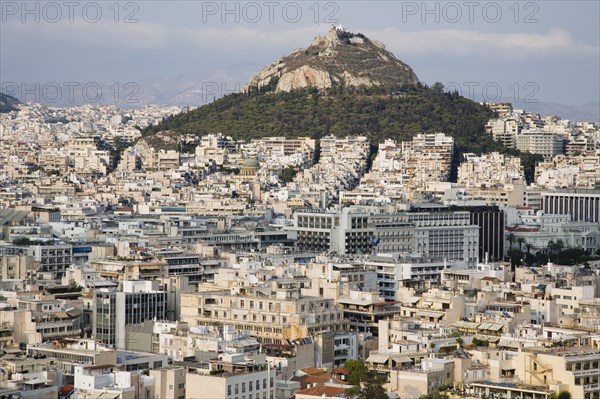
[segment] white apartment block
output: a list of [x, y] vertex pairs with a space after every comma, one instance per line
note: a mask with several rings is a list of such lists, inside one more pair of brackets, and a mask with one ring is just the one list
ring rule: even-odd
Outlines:
[[399, 253], [380, 253], [366, 259], [363, 263], [367, 266], [375, 268], [377, 275], [377, 279], [379, 291], [386, 301], [398, 301], [398, 290], [402, 285], [404, 281], [418, 281], [441, 282], [441, 279], [443, 270], [449, 267], [449, 263], [443, 259], [435, 260], [424, 258], [416, 254], [411, 255]]
[[521, 151], [530, 153], [550, 156], [564, 153], [564, 146], [565, 144], [564, 137], [558, 134], [533, 130], [525, 130], [516, 136], [516, 148]]

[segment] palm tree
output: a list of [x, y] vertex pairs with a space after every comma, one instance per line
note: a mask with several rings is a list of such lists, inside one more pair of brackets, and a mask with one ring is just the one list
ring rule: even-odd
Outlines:
[[506, 238], [509, 242], [510, 246], [509, 247], [509, 252], [513, 251], [512, 250], [513, 243], [515, 242], [516, 238], [516, 237], [513, 233], [509, 233]]
[[554, 240], [550, 240], [547, 245], [548, 250], [549, 254], [549, 259], [552, 254], [556, 254], [555, 262], [559, 261], [558, 260], [559, 253], [564, 249], [564, 242], [560, 239], [559, 239], [555, 242]]
[[564, 242], [560, 239], [558, 239], [555, 244], [556, 254], [556, 262], [558, 263], [559, 254], [560, 254], [565, 247], [565, 246]]
[[556, 249], [556, 242], [555, 244], [554, 240], [549, 240], [547, 244], [548, 254], [553, 254]]
[[519, 245], [519, 251], [522, 251], [522, 245], [526, 242], [525, 238], [521, 237], [519, 237], [517, 238], [517, 242]]
[[527, 251], [528, 256], [529, 255], [533, 246], [532, 244], [527, 242], [526, 244], [525, 242], [525, 247]]

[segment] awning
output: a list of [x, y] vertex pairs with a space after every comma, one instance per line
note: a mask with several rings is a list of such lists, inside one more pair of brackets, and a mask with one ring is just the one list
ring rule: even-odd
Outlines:
[[479, 325], [478, 330], [497, 331], [501, 330], [503, 327], [503, 325], [495, 323], [483, 323]]
[[45, 384], [50, 382], [52, 381], [45, 378], [40, 377], [31, 380], [25, 381], [25, 384], [34, 385], [41, 384]]
[[392, 361], [396, 362], [397, 363], [412, 363], [413, 361], [411, 358], [403, 356], [392, 356]]
[[503, 337], [500, 340], [498, 345], [501, 347], [503, 347], [518, 348], [520, 343], [511, 338]]
[[71, 317], [75, 317], [81, 315], [82, 313], [83, 312], [79, 309], [71, 309], [73, 310], [68, 310], [66, 313]]
[[439, 318], [443, 317], [444, 313], [440, 312], [430, 311], [417, 311], [416, 314], [417, 316], [430, 317]]
[[384, 364], [388, 362], [389, 356], [388, 355], [370, 355], [365, 362], [370, 363]]
[[71, 317], [65, 312], [61, 312], [63, 311], [59, 312], [49, 313], [49, 315], [56, 317], [54, 318], [64, 319], [68, 319]]
[[139, 266], [140, 270], [159, 270], [160, 268], [160, 266], [158, 265], [147, 265], [145, 266]]

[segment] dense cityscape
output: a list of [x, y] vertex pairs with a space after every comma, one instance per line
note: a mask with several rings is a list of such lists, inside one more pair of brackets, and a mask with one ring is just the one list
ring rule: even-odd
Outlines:
[[[93, 104], [60, 108], [33, 102], [16, 103], [13, 110], [0, 114], [0, 398], [63, 399], [310, 399], [335, 398], [418, 399], [457, 398], [600, 399], [600, 125], [594, 121], [578, 121], [531, 112], [504, 101], [475, 104], [493, 115], [481, 128], [481, 140], [494, 143], [494, 152], [470, 153], [450, 131], [425, 129], [405, 140], [368, 134], [289, 134], [241, 139], [234, 131], [148, 133], [190, 110], [179, 106], [148, 105], [135, 109]], [[317, 86], [309, 67], [300, 67], [305, 75], [285, 75], [282, 61], [277, 62], [281, 78], [271, 79], [272, 65], [251, 80], [259, 89], [267, 84], [275, 92], [251, 94], [259, 97]], [[312, 43], [330, 53], [342, 45], [364, 46], [370, 39], [349, 33], [340, 24]], [[386, 101], [403, 101], [412, 94], [395, 90]], [[372, 77], [351, 77], [354, 86], [368, 85]]]

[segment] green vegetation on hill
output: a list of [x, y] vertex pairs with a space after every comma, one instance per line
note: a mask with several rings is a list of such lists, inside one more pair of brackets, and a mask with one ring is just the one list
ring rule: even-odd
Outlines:
[[486, 107], [462, 97], [455, 93], [444, 93], [421, 85], [391, 92], [383, 88], [352, 88], [336, 87], [327, 92], [319, 92], [314, 89], [297, 90], [293, 92], [232, 94], [194, 110], [168, 118], [157, 126], [150, 126], [141, 133], [146, 137], [167, 130], [185, 134], [204, 135], [210, 133], [221, 132], [239, 139], [247, 139], [274, 135], [291, 137], [306, 136], [317, 138], [332, 134], [339, 136], [354, 134], [366, 135], [376, 142], [388, 138], [406, 141], [418, 133], [444, 132], [455, 137], [458, 148], [464, 151], [477, 152], [500, 149], [500, 145], [484, 134], [484, 125], [494, 114]]
[[[428, 133], [443, 132], [454, 137], [457, 151], [451, 179], [456, 180], [456, 164], [462, 160], [462, 154], [468, 152], [479, 153], [495, 151], [508, 152], [505, 148], [485, 133], [485, 123], [495, 115], [489, 108], [454, 93], [443, 93], [443, 86], [437, 84], [432, 88], [423, 85], [395, 87], [360, 88], [337, 86], [324, 93], [312, 88], [277, 93], [266, 92], [266, 87], [246, 93], [232, 94], [194, 110], [167, 118], [157, 126], [150, 126], [142, 131], [142, 137], [148, 138], [165, 131], [201, 136], [211, 133], [221, 132], [237, 139], [248, 139], [269, 136], [284, 136], [288, 137], [309, 136], [317, 139], [332, 134], [336, 136], [357, 135], [366, 135], [375, 143], [391, 138], [398, 141], [409, 140], [418, 133]], [[532, 160], [527, 163], [526, 174], [531, 178], [536, 159], [513, 150], [509, 153]]]

